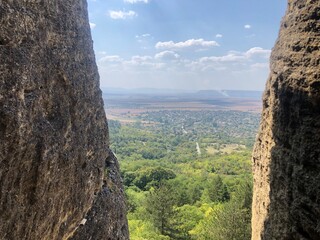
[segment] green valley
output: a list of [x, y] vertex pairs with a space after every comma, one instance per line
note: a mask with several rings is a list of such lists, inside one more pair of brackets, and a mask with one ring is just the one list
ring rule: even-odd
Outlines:
[[251, 238], [251, 200], [252, 192], [251, 153], [260, 117], [259, 113], [244, 111], [227, 110], [167, 109], [163, 108], [153, 111], [149, 109], [136, 111], [130, 109], [117, 120], [109, 119], [109, 125], [111, 148], [119, 160], [127, 199], [128, 215], [131, 239], [135, 240], [186, 239], [246, 240]]

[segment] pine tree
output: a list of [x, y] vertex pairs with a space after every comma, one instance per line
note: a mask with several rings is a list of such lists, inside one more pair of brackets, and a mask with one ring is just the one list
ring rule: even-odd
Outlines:
[[146, 210], [148, 214], [149, 219], [159, 231], [163, 235], [171, 235], [173, 230], [173, 229], [170, 223], [173, 218], [175, 214], [174, 207], [176, 200], [172, 189], [168, 184], [161, 183], [159, 187], [154, 189], [151, 189], [146, 201]]

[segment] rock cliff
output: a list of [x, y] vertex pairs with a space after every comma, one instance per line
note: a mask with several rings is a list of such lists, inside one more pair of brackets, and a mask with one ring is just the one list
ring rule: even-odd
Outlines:
[[1, 0], [0, 5], [0, 182], [0, 240], [69, 239], [129, 239], [122, 186], [117, 161], [108, 150], [108, 132], [99, 83], [99, 78], [95, 61], [87, 13], [87, 5], [85, 0]]
[[262, 120], [253, 155], [254, 175], [253, 216], [252, 220], [253, 234], [252, 239], [256, 240], [261, 239], [269, 240], [274, 239], [284, 240], [303, 239], [320, 239], [320, 112], [320, 0], [289, 0], [287, 12], [282, 21], [279, 37], [271, 54], [271, 71], [263, 98], [263, 107]]

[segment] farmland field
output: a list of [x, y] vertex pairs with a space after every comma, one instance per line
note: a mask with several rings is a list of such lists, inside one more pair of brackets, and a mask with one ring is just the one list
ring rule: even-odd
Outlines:
[[168, 110], [209, 111], [237, 111], [257, 113], [261, 112], [261, 100], [258, 98], [218, 98], [195, 96], [191, 94], [189, 97], [184, 95], [180, 96], [161, 95], [157, 96], [147, 95], [105, 95], [104, 99], [106, 103], [105, 106], [108, 119], [118, 120], [124, 123], [137, 121], [136, 116], [144, 112]]

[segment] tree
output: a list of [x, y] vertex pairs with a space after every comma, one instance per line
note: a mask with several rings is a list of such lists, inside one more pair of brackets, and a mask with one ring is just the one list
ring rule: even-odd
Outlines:
[[200, 203], [211, 203], [212, 201], [210, 197], [209, 191], [208, 189], [204, 189], [202, 193], [200, 201], [202, 202]]
[[208, 184], [209, 196], [212, 202], [224, 202], [230, 199], [230, 196], [226, 186], [219, 175], [216, 176], [210, 180]]
[[238, 208], [240, 207], [234, 202], [230, 202], [223, 204], [219, 204], [214, 207], [209, 215], [203, 220], [199, 224], [192, 232], [195, 239], [202, 240], [250, 240], [250, 228], [248, 228], [250, 220], [250, 214], [247, 209]]
[[190, 198], [191, 204], [193, 204], [200, 200], [203, 188], [200, 182], [195, 180], [194, 182], [190, 182], [188, 188], [189, 200]]
[[189, 233], [197, 224], [203, 217], [203, 213], [201, 211], [198, 207], [186, 204], [182, 206], [175, 209], [175, 216], [173, 220], [174, 221], [172, 225], [175, 230], [173, 239], [180, 239], [182, 240], [191, 239], [191, 237]]
[[136, 178], [136, 174], [134, 172], [128, 171], [129, 172], [125, 172], [121, 175], [124, 175], [122, 176], [123, 180], [123, 184], [128, 187], [132, 185], [132, 183], [135, 179]]
[[157, 186], [162, 182], [160, 181], [172, 179], [176, 177], [176, 174], [172, 171], [171, 170], [160, 167], [155, 167], [157, 168], [149, 168], [145, 170], [139, 172], [138, 175], [133, 182], [136, 186], [143, 190], [147, 190], [151, 187]]
[[173, 230], [171, 225], [171, 221], [174, 217], [175, 211], [174, 212], [175, 198], [174, 193], [172, 189], [168, 184], [163, 183], [157, 188], [151, 189], [147, 197], [146, 202], [146, 210], [148, 214], [148, 218], [159, 231], [162, 235], [166, 235], [170, 236]]
[[213, 207], [212, 211], [191, 231], [195, 239], [204, 240], [209, 240], [213, 239], [218, 240], [251, 240], [251, 207], [252, 185], [250, 181], [243, 181], [239, 186], [229, 202], [222, 204], [221, 203]]

